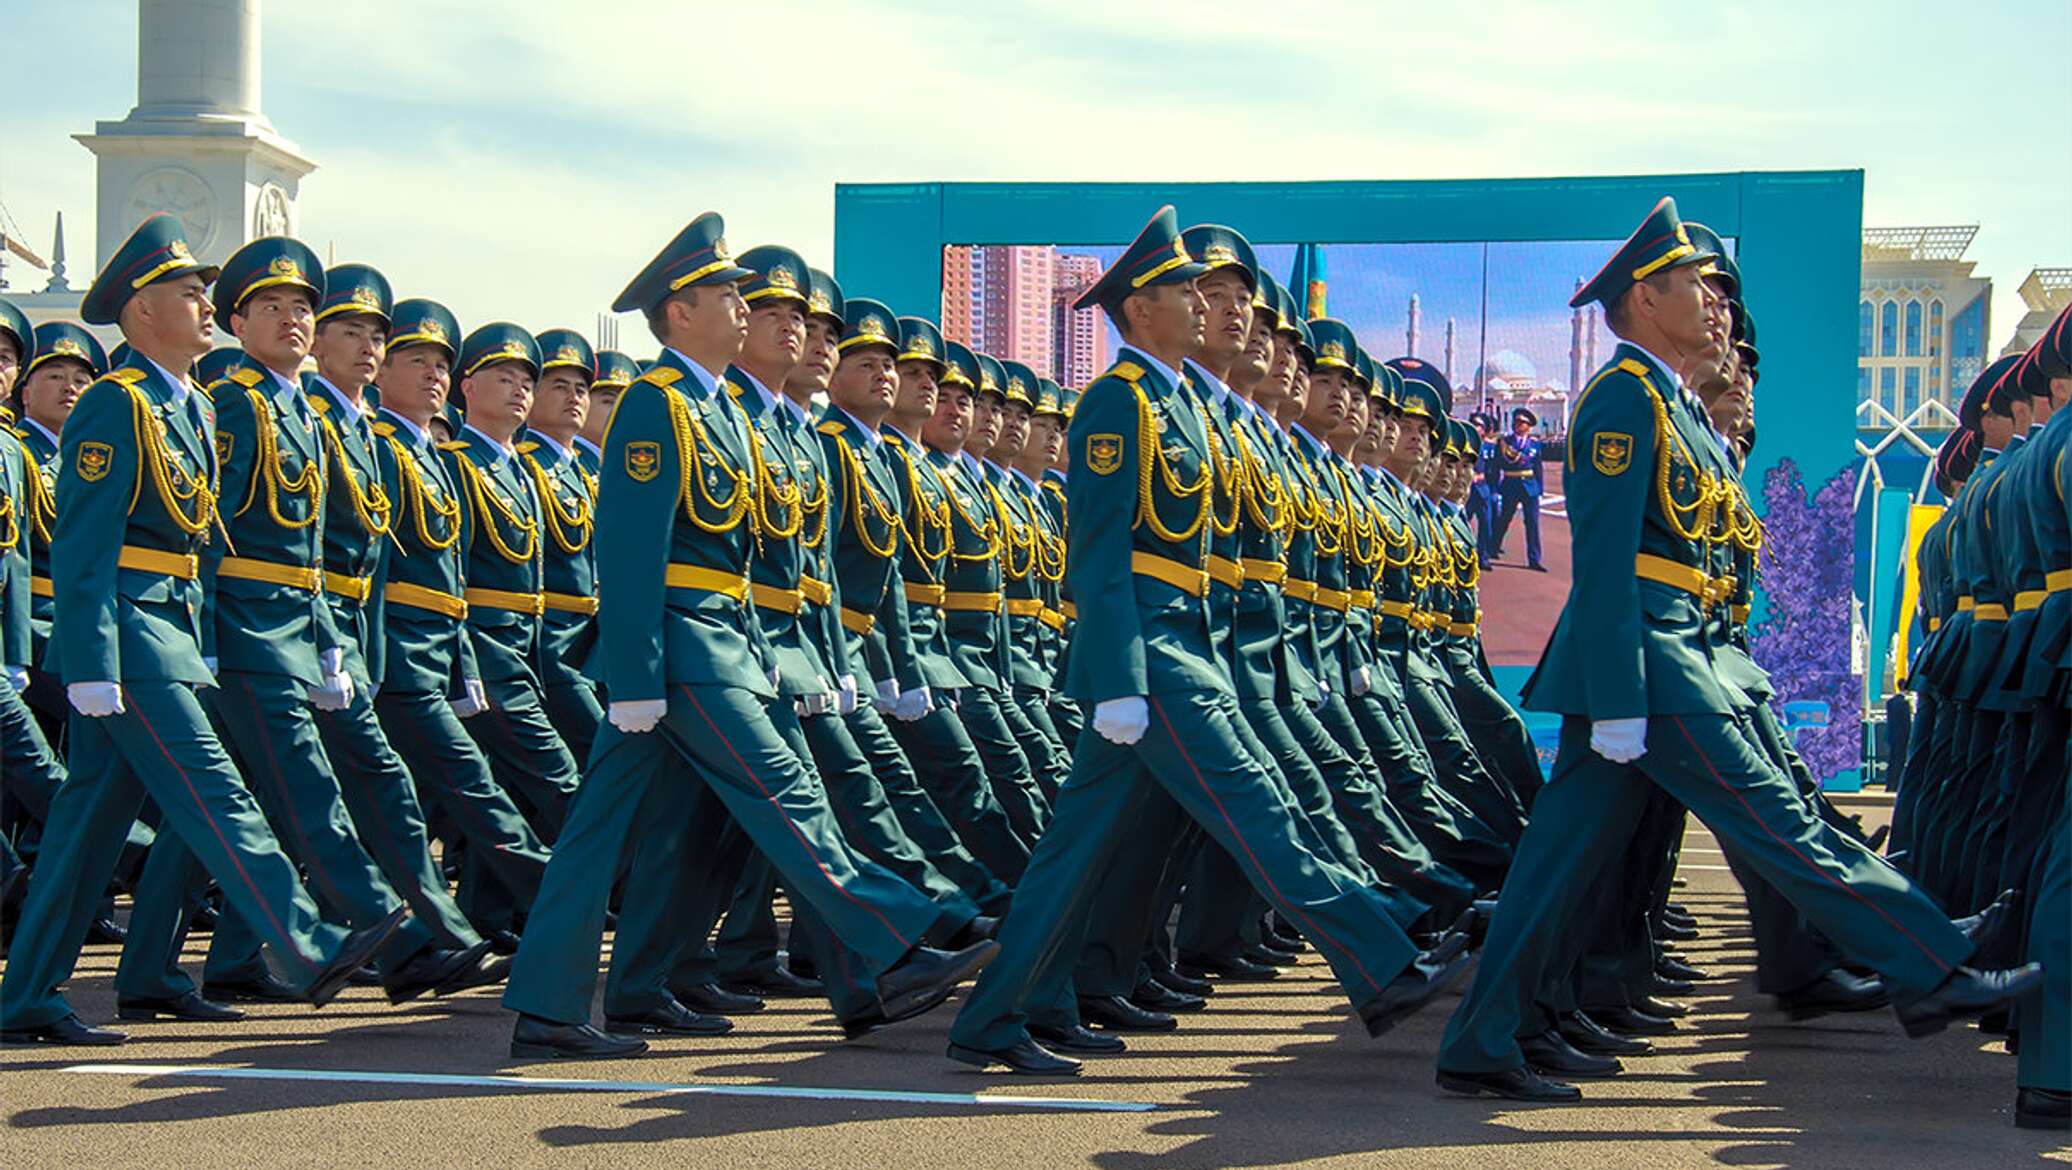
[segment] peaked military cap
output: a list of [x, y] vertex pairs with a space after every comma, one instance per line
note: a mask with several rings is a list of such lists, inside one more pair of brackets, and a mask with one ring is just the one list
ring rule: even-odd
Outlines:
[[945, 348], [940, 330], [934, 323], [924, 318], [908, 316], [898, 318], [899, 342], [898, 360], [923, 361], [933, 363], [939, 378], [944, 367], [943, 354]]
[[740, 281], [740, 290], [744, 300], [752, 304], [769, 300], [796, 300], [802, 308], [809, 306], [810, 270], [803, 257], [791, 249], [777, 245], [761, 245], [743, 253], [734, 261], [752, 274]]
[[640, 373], [640, 366], [628, 355], [620, 351], [606, 349], [595, 352], [597, 374], [592, 383], [593, 390], [613, 389], [624, 390]]
[[1298, 358], [1306, 367], [1314, 367], [1317, 360], [1316, 344], [1313, 330], [1310, 324], [1298, 315], [1288, 318], [1293, 323], [1296, 339]]
[[1961, 426], [1949, 435], [1938, 449], [1934, 458], [1934, 467], [1938, 489], [1946, 496], [1954, 495], [1958, 485], [1968, 478], [1974, 470], [1983, 445], [1981, 437], [1975, 428]]
[[942, 385], [960, 385], [968, 391], [975, 392], [980, 374], [980, 366], [977, 355], [968, 347], [959, 342], [951, 341], [945, 344], [944, 370], [938, 379]]
[[1255, 313], [1264, 314], [1269, 328], [1277, 332], [1288, 327], [1284, 324], [1282, 292], [1279, 282], [1263, 269], [1257, 271], [1258, 283], [1254, 299]]
[[1374, 382], [1372, 395], [1387, 413], [1400, 413], [1404, 381], [1402, 375], [1385, 363], [1374, 365]]
[[1276, 327], [1279, 332], [1299, 336], [1302, 332], [1303, 316], [1291, 290], [1269, 275], [1267, 279], [1275, 302]]
[[978, 372], [975, 389], [979, 395], [992, 397], [1004, 402], [1006, 394], [1006, 373], [1001, 361], [990, 355], [979, 353], [975, 355]]
[[474, 330], [462, 341], [457, 362], [456, 380], [474, 375], [487, 367], [506, 362], [521, 362], [528, 366], [536, 377], [541, 370], [540, 349], [535, 338], [520, 326], [509, 322], [492, 322]]
[[559, 367], [568, 367], [580, 370], [594, 382], [598, 371], [596, 355], [588, 340], [575, 330], [558, 328], [544, 331], [536, 335], [535, 340], [541, 360], [540, 373]]
[[1350, 327], [1341, 321], [1331, 318], [1321, 318], [1307, 323], [1315, 362], [1318, 367], [1336, 367], [1357, 373], [1357, 362], [1360, 348]]
[[1373, 393], [1376, 382], [1374, 361], [1363, 346], [1355, 350], [1353, 367], [1355, 381]]
[[1698, 248], [1679, 218], [1673, 198], [1665, 196], [1607, 262], [1569, 301], [1573, 309], [1596, 301], [1610, 306], [1634, 284], [1660, 271], [1695, 263], [1700, 264], [1717, 259], [1718, 253]]
[[412, 298], [396, 303], [391, 313], [391, 331], [386, 351], [392, 354], [414, 345], [427, 344], [443, 347], [450, 361], [458, 356], [457, 346], [461, 333], [457, 319], [442, 303], [423, 298]]
[[866, 298], [849, 298], [845, 304], [845, 322], [837, 345], [839, 353], [847, 353], [860, 347], [877, 346], [890, 350], [896, 355], [899, 351], [899, 322], [889, 307], [877, 300]]
[[676, 292], [686, 288], [740, 281], [755, 274], [735, 262], [723, 238], [724, 220], [716, 213], [706, 212], [687, 225], [633, 278], [612, 304], [613, 312], [649, 311]]
[[1421, 377], [1419, 372], [1406, 372], [1397, 367], [1404, 378], [1404, 388], [1401, 395], [1400, 408], [1402, 414], [1434, 421], [1445, 416], [1447, 412], [1447, 404], [1436, 387]]
[[177, 217], [161, 212], [145, 219], [116, 251], [94, 281], [82, 301], [80, 310], [83, 321], [90, 325], [117, 324], [121, 311], [136, 292], [154, 283], [193, 274], [200, 276], [206, 284], [216, 280], [221, 269], [200, 262], [192, 255]]
[[298, 240], [283, 236], [270, 236], [253, 240], [241, 247], [225, 263], [213, 289], [215, 323], [220, 327], [229, 330], [233, 315], [238, 313], [249, 298], [266, 289], [277, 287], [297, 288], [306, 292], [313, 309], [325, 299], [326, 279], [321, 262], [312, 249]]
[[818, 268], [809, 268], [808, 317], [820, 317], [828, 320], [839, 329], [846, 324], [844, 296], [841, 287], [832, 275]]
[[1962, 398], [1958, 413], [1961, 425], [1976, 430], [1986, 412], [2006, 413], [2013, 396], [2000, 392], [2000, 384], [2019, 358], [2010, 356], [1998, 359], [1984, 368], [1971, 384]]
[[1098, 305], [1114, 313], [1127, 297], [1150, 287], [1195, 280], [1208, 270], [1188, 252], [1180, 236], [1174, 207], [1166, 204], [1157, 211], [1126, 250], [1074, 303], [1074, 309]]
[[1019, 403], [1033, 409], [1040, 384], [1038, 375], [1026, 364], [1011, 360], [1003, 360], [1000, 364], [1002, 368], [1002, 395], [1006, 401]]
[[1471, 457], [1474, 450], [1474, 442], [1472, 438], [1472, 429], [1461, 420], [1448, 418], [1447, 422], [1449, 433], [1449, 445], [1456, 458], [1465, 460]]
[[2072, 305], [2068, 305], [2031, 348], [2030, 352], [2033, 362], [2046, 378], [2072, 377]]
[[35, 327], [33, 331], [33, 354], [25, 353], [27, 360], [21, 372], [24, 378], [46, 362], [64, 359], [74, 360], [86, 366], [92, 376], [98, 377], [109, 369], [106, 354], [99, 340], [78, 324], [64, 321], [51, 321]]
[[1439, 408], [1428, 413], [1434, 418], [1450, 413], [1454, 395], [1450, 382], [1438, 368], [1418, 358], [1405, 356], [1389, 360], [1386, 364], [1397, 371], [1405, 379], [1406, 391], [1404, 402], [1405, 413], [1421, 413], [1412, 407], [1406, 387], [1421, 385], [1430, 390]]
[[26, 362], [35, 346], [35, 332], [24, 313], [13, 302], [0, 297], [0, 332], [12, 336], [19, 360]]
[[1065, 393], [1058, 383], [1050, 379], [1038, 376], [1038, 389], [1032, 409], [1032, 415], [1048, 415], [1061, 418], [1066, 417]]
[[224, 378], [244, 356], [244, 351], [238, 346], [220, 346], [199, 358], [194, 364], [193, 378], [200, 386], [208, 387]]
[[1714, 256], [1701, 270], [1701, 275], [1721, 278], [1725, 283], [1728, 296], [1737, 303], [1741, 300], [1741, 278], [1737, 264], [1728, 251], [1722, 238], [1707, 226], [1694, 222], [1685, 222], [1684, 227], [1692, 245], [1702, 252], [1711, 252]]
[[1064, 387], [1060, 387], [1059, 393], [1060, 413], [1065, 420], [1070, 420], [1084, 391]]
[[1203, 275], [1225, 268], [1236, 268], [1244, 275], [1248, 287], [1256, 293], [1260, 287], [1260, 269], [1252, 247], [1242, 234], [1231, 228], [1214, 223], [1188, 227], [1181, 234], [1182, 245], [1206, 270]]
[[1497, 417], [1487, 411], [1477, 410], [1468, 414], [1468, 421], [1479, 430], [1484, 429], [1495, 429], [1500, 425]]
[[1533, 426], [1537, 426], [1539, 421], [1536, 413], [1524, 406], [1514, 408], [1511, 412], [1511, 424], [1515, 427], [1518, 422], [1522, 420]]
[[394, 299], [390, 283], [379, 271], [365, 264], [352, 263], [332, 267], [324, 272], [324, 292], [315, 314], [317, 323], [342, 314], [365, 314], [379, 317], [385, 326], [389, 324]]

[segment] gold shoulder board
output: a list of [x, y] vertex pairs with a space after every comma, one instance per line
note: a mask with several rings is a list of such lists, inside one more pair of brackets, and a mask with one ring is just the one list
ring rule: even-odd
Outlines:
[[258, 386], [266, 378], [262, 371], [249, 367], [241, 367], [226, 375], [226, 379], [248, 389]]

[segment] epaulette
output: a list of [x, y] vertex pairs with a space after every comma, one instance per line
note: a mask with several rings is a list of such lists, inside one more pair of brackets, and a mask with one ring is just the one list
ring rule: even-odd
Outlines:
[[528, 439], [516, 444], [515, 448], [516, 452], [528, 454], [538, 449], [540, 445], [537, 441]]
[[820, 423], [815, 429], [820, 433], [837, 436], [841, 435], [846, 429], [845, 424], [839, 420], [829, 419]]
[[147, 371], [133, 367], [123, 367], [104, 374], [100, 380], [113, 382], [126, 387], [134, 385], [144, 380], [147, 376]]
[[1125, 360], [1119, 362], [1109, 370], [1106, 376], [1112, 376], [1117, 377], [1127, 382], [1134, 382], [1139, 381], [1144, 377], [1145, 371], [1141, 366], [1133, 362]]
[[455, 439], [436, 443], [437, 450], [451, 452], [463, 452], [468, 450], [470, 445], [466, 439]]
[[636, 383], [645, 382], [668, 388], [683, 378], [682, 371], [666, 366], [657, 366], [635, 379]]
[[305, 397], [310, 409], [320, 415], [326, 414], [332, 407], [329, 395], [305, 390]]
[[385, 421], [377, 421], [372, 424], [372, 430], [378, 435], [385, 437], [392, 437], [396, 430], [395, 423]]
[[231, 371], [225, 376], [227, 380], [248, 389], [256, 387], [265, 379], [265, 375], [261, 370], [250, 367], [241, 367]]

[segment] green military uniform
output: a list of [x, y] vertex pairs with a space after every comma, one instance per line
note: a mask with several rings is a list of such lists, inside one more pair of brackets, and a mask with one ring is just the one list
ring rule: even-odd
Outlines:
[[[1272, 780], [1243, 745], [1231, 724], [1239, 718], [1228, 676], [1214, 660], [1203, 599], [1208, 590], [1205, 538], [1214, 472], [1207, 431], [1177, 372], [1127, 360], [1089, 386], [1071, 421], [1067, 574], [1079, 606], [1076, 636], [1102, 651], [1072, 655], [1065, 688], [1092, 711], [1096, 734], [1080, 736], [1071, 778], [1061, 790], [1050, 829], [1039, 842], [1002, 933], [1002, 954], [980, 980], [952, 1028], [953, 1051], [981, 1061], [1027, 1040], [1026, 1020], [1054, 1026], [1076, 1023], [1068, 985], [1076, 932], [1095, 894], [1094, 883], [1124, 843], [1154, 785], [1180, 804], [1234, 857], [1279, 913], [1314, 941], [1356, 1003], [1376, 999], [1417, 954], [1374, 890], [1340, 882], [1335, 869], [1305, 848]], [[1130, 292], [1156, 284], [1194, 280], [1203, 270], [1181, 245], [1171, 209], [1165, 207], [1083, 302], [1118, 306]], [[1119, 743], [1138, 703], [1149, 725], [1133, 743]]]
[[[546, 536], [542, 549], [544, 614], [534, 664], [546, 713], [577, 764], [586, 760], [604, 714], [594, 683], [582, 672], [595, 644], [596, 582], [591, 538], [595, 523], [596, 467], [587, 465], [580, 446], [564, 447], [545, 434], [526, 429], [515, 444], [540, 505]], [[560, 368], [576, 369], [594, 384], [599, 376], [599, 360], [586, 339], [572, 330], [559, 329], [542, 332], [537, 339], [545, 372]]]
[[[379, 691], [373, 704], [386, 737], [406, 763], [424, 800], [444, 813], [467, 844], [468, 865], [487, 870], [521, 908], [530, 904], [545, 870], [548, 850], [509, 794], [497, 783], [488, 761], [466, 729], [465, 720], [481, 717], [475, 699], [482, 686], [474, 647], [466, 631], [466, 564], [462, 547], [467, 507], [450, 465], [439, 457], [430, 435], [392, 408], [381, 408], [369, 426], [382, 477], [381, 487], [392, 508], [379, 576], [382, 595]], [[391, 356], [414, 347], [434, 347], [451, 360], [461, 331], [446, 307], [425, 299], [409, 299], [394, 305], [388, 351]], [[481, 882], [478, 870], [464, 874], [463, 893]], [[477, 927], [496, 928], [497, 921], [476, 922]]]
[[[599, 497], [614, 519], [596, 534], [601, 596], [599, 653], [614, 724], [602, 732], [522, 944], [504, 1005], [528, 1016], [570, 1025], [588, 1019], [606, 906], [620, 854], [637, 820], [642, 826], [625, 898], [627, 918], [703, 903], [716, 836], [730, 815], [780, 873], [793, 895], [824, 921], [868, 979], [887, 971], [913, 950], [939, 912], [929, 900], [844, 842], [818, 778], [797, 752], [797, 715], [774, 699], [775, 658], [749, 599], [750, 572], [760, 531], [752, 440], [714, 372], [667, 348], [661, 359], [620, 398], [606, 443]], [[716, 214], [694, 220], [623, 292], [614, 308], [652, 310], [681, 289], [736, 283], [750, 274], [727, 253]], [[867, 1005], [837, 1003], [837, 1011], [867, 1011]]]
[[[346, 932], [324, 922], [212, 728], [194, 689], [215, 681], [203, 658], [201, 554], [215, 528], [218, 475], [214, 407], [180, 375], [136, 353], [83, 393], [64, 429], [50, 565], [56, 603], [49, 666], [67, 686], [74, 704], [114, 712], [72, 719], [73, 772], [52, 803], [39, 870], [25, 903], [0, 991], [0, 1012], [10, 1033], [46, 1028], [73, 1015], [58, 987], [70, 976], [88, 922], [145, 795], [157, 800], [163, 820], [217, 880], [228, 903], [259, 931], [291, 986], [326, 995], [332, 960], [346, 950]], [[81, 306], [88, 323], [113, 323], [132, 294], [154, 282], [194, 275], [212, 281], [218, 271], [193, 259], [173, 216], [153, 216], [117, 250]]]
[[[1524, 697], [1528, 706], [1565, 715], [1554, 777], [1539, 794], [1492, 925], [1477, 982], [1450, 1024], [1438, 1062], [1443, 1073], [1480, 1074], [1515, 1069], [1523, 1062], [1516, 1038], [1533, 1030], [1526, 1016], [1551, 952], [1582, 909], [1576, 903], [1644, 809], [1650, 781], [1673, 795], [1789, 897], [1846, 952], [1878, 970], [1897, 995], [1923, 995], [1941, 983], [1971, 951], [1969, 942], [1930, 901], [1889, 867], [1808, 813], [1791, 784], [1746, 742], [1735, 723], [1736, 699], [1720, 684], [1704, 631], [1708, 611], [1726, 595], [1708, 568], [1717, 543], [1749, 531], [1754, 518], [1722, 452], [1697, 422], [1674, 374], [1643, 348], [1622, 342], [1576, 404], [1565, 479], [1576, 545], [1572, 594]], [[1712, 258], [1688, 243], [1666, 199], [1575, 302], [1613, 301], [1653, 272]], [[1645, 717], [1644, 753], [1630, 764], [1615, 764], [1591, 747], [1595, 722]]]

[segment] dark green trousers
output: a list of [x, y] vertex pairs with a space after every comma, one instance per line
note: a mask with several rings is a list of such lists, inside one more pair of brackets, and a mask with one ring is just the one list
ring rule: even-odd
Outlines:
[[1018, 883], [1028, 860], [1032, 838], [1024, 839], [1017, 831], [989, 785], [984, 764], [966, 728], [954, 711], [940, 704], [919, 720], [888, 724], [930, 796], [957, 831], [967, 848], [994, 874], [1011, 885]]
[[962, 723], [983, 764], [994, 795], [1017, 833], [1030, 842], [1040, 836], [1050, 813], [1028, 756], [1024, 751], [1015, 721], [1009, 715], [1004, 695], [982, 686], [962, 687], [955, 693], [956, 717]]
[[1150, 697], [1150, 730], [1137, 744], [1122, 747], [1094, 734], [1082, 735], [1069, 781], [1062, 787], [1051, 828], [1039, 842], [1002, 931], [1002, 952], [981, 976], [951, 1029], [954, 1042], [981, 1049], [1001, 1049], [1025, 1039], [1029, 1016], [1074, 1015], [1070, 973], [1079, 952], [1077, 934], [1114, 854], [1139, 847], [1133, 837], [1138, 814], [1155, 788], [1170, 798], [1241, 864], [1280, 918], [1302, 932], [1326, 959], [1355, 1004], [1369, 1000], [1414, 960], [1417, 948], [1391, 917], [1378, 892], [1343, 879], [1340, 870], [1304, 847], [1281, 792], [1238, 739], [1236, 702], [1228, 693], [1184, 692]]
[[[2053, 828], [2046, 834], [2030, 886], [2027, 959], [2045, 964], [2047, 978], [2043, 987], [2021, 1002], [2017, 1021], [2021, 1040], [2018, 1069], [2018, 1086], [2072, 1091], [2072, 811], [2062, 803]], [[2072, 757], [2072, 742], [2060, 737], [2061, 761]], [[2066, 782], [2061, 772], [2059, 783], [2061, 791]]]
[[346, 930], [323, 921], [254, 798], [212, 728], [191, 685], [157, 680], [124, 682], [125, 712], [101, 718], [74, 717], [69, 730], [71, 774], [54, 799], [35, 878], [30, 887], [0, 986], [0, 1020], [13, 1029], [55, 1022], [73, 1012], [58, 988], [70, 976], [90, 921], [147, 792], [161, 808], [161, 825], [187, 844], [222, 888], [226, 901], [253, 923], [272, 952], [283, 978], [299, 988], [314, 980], [342, 943]]
[[548, 719], [564, 743], [574, 762], [579, 766], [588, 759], [594, 739], [606, 716], [595, 686], [587, 682], [547, 684], [541, 691], [541, 700]]
[[1347, 703], [1384, 779], [1384, 792], [1435, 860], [1470, 879], [1479, 891], [1499, 887], [1511, 856], [1510, 844], [1497, 836], [1436, 781], [1431, 760], [1418, 738], [1400, 690], [1376, 688], [1367, 694], [1350, 698]]
[[[740, 688], [675, 685], [669, 691], [668, 712], [655, 732], [638, 738], [601, 728], [590, 774], [577, 797], [530, 919], [503, 1002], [513, 1010], [571, 1024], [589, 1019], [606, 908], [620, 856], [636, 819], [645, 815], [660, 820], [669, 807], [699, 827], [700, 813], [716, 800], [779, 871], [789, 890], [814, 909], [861, 965], [858, 980], [874, 979], [917, 945], [940, 911], [904, 881], [855, 852], [844, 840], [817, 776], [776, 728], [790, 712], [769, 708], [753, 694]], [[709, 850], [677, 849], [676, 885], [692, 892], [708, 887]], [[626, 909], [634, 913], [638, 861], [627, 886]], [[614, 752], [618, 740], [647, 738], [635, 751]]]
[[1609, 763], [1589, 748], [1589, 720], [1575, 716], [1564, 720], [1555, 773], [1539, 797], [1504, 888], [1473, 987], [1449, 1024], [1438, 1061], [1442, 1070], [1493, 1073], [1523, 1064], [1516, 1037], [1534, 1009], [1535, 996], [1567, 930], [1583, 917], [1581, 902], [1603, 869], [1623, 856], [1617, 844], [1630, 838], [1654, 786], [1671, 795], [1796, 904], [1809, 920], [1847, 953], [1881, 973], [1897, 998], [1929, 992], [1971, 954], [1972, 945], [1924, 893], [1887, 864], [1809, 812], [1789, 781], [1752, 748], [1727, 715], [1654, 716], [1649, 723], [1646, 754], [1628, 766]]
[[1340, 817], [1360, 844], [1363, 858], [1383, 880], [1423, 902], [1445, 925], [1467, 908], [1477, 892], [1474, 882], [1436, 861], [1385, 794], [1380, 775], [1365, 747], [1361, 732], [1343, 696], [1333, 693], [1315, 713], [1317, 721], [1340, 748], [1352, 743], [1360, 771], [1346, 774], [1347, 783], [1333, 788], [1333, 797]]
[[879, 712], [867, 702], [842, 719], [884, 791], [906, 835], [932, 863], [976, 901], [986, 914], [1004, 915], [1013, 891], [967, 848], [940, 807], [923, 786], [915, 768]]
[[1505, 841], [1516, 841], [1524, 823], [1524, 813], [1515, 796], [1490, 772], [1474, 749], [1447, 695], [1433, 683], [1413, 675], [1405, 681], [1406, 702], [1420, 737], [1431, 755], [1439, 782], [1492, 833]]

